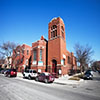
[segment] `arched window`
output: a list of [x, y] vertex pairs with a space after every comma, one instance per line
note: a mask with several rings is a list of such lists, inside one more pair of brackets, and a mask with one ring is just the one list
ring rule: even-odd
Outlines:
[[51, 28], [51, 38], [58, 36], [57, 35], [57, 26], [55, 25], [54, 24]]
[[40, 59], [42, 62], [42, 49], [40, 49]]
[[68, 55], [68, 62], [70, 65], [71, 60], [70, 62], [70, 57]]
[[53, 37], [55, 37], [55, 31], [53, 31]]
[[64, 32], [64, 27], [62, 26], [61, 27], [61, 28]]
[[63, 59], [63, 63], [65, 66], [65, 59]]
[[33, 60], [36, 61], [37, 59], [37, 51], [35, 49], [33, 52]]
[[27, 55], [29, 55], [29, 50], [27, 50]]
[[64, 39], [64, 32], [62, 32], [62, 36]]
[[53, 29], [57, 28], [57, 26], [55, 25], [53, 25]]
[[61, 26], [61, 31], [63, 39], [64, 37], [64, 28], [65, 27]]
[[53, 32], [51, 32], [51, 39], [53, 36]]
[[55, 30], [55, 36], [57, 36], [57, 30]]

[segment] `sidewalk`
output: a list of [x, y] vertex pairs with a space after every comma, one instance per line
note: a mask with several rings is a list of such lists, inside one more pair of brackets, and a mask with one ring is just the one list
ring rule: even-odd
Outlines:
[[18, 77], [22, 78], [23, 76], [24, 75], [20, 72], [17, 72], [17, 77]]
[[78, 85], [85, 80], [82, 79], [78, 80], [80, 81], [74, 80], [70, 80], [68, 79], [74, 76], [70, 76], [66, 75], [64, 76], [63, 76], [57, 79], [55, 79], [54, 83], [58, 84], [67, 85]]
[[[74, 76], [70, 76], [66, 75], [58, 78], [55, 78], [54, 84], [55, 82], [55, 84], [68, 85], [77, 86], [78, 85], [82, 82], [85, 81], [81, 79], [80, 81], [72, 80], [70, 80], [68, 79]], [[17, 75], [17, 77], [22, 78], [23, 76], [21, 72], [18, 72]]]

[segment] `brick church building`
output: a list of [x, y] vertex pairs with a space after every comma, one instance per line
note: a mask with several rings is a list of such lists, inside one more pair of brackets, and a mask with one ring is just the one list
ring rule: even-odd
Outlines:
[[[58, 75], [63, 75], [68, 74], [69, 70], [73, 69], [76, 70], [77, 68], [76, 59], [73, 53], [66, 50], [66, 46], [65, 31], [65, 26], [63, 21], [59, 16], [58, 18], [54, 18], [49, 22], [48, 27], [48, 40], [46, 40], [42, 35], [40, 39], [41, 40], [35, 41], [37, 42], [32, 43], [32, 47], [28, 46], [25, 44], [21, 46], [20, 46], [19, 50], [19, 54], [17, 48], [13, 51], [17, 51], [15, 52], [13, 52], [12, 60], [13, 60], [12, 66], [14, 66], [18, 67], [19, 72], [27, 66], [32, 69], [34, 69], [41, 73], [41, 72], [45, 72], [56, 73]], [[18, 53], [17, 55], [15, 54]], [[15, 61], [16, 63], [13, 62]]]

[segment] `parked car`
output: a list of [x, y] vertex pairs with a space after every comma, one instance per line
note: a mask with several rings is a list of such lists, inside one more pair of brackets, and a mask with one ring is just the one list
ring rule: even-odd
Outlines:
[[4, 74], [7, 78], [7, 76], [10, 77], [16, 77], [17, 75], [17, 70], [15, 69], [9, 69], [5, 71]]
[[41, 81], [46, 83], [53, 82], [55, 79], [53, 75], [49, 73], [45, 72], [40, 74], [36, 77], [36, 81]]
[[0, 68], [0, 72], [1, 74], [4, 69], [2, 68]]
[[6, 72], [11, 69], [6, 69], [5, 68], [4, 75], [6, 75]]
[[7, 69], [3, 69], [3, 71], [2, 69], [0, 73], [3, 74], [4, 74], [4, 73], [6, 70]]
[[24, 70], [23, 75], [24, 77], [30, 79], [38, 77], [36, 76], [38, 75], [36, 70], [30, 69], [25, 71]]
[[91, 70], [88, 70], [84, 73], [83, 78], [86, 79], [91, 79], [92, 81], [93, 77], [93, 74]]
[[100, 70], [98, 70], [98, 74], [100, 74]]

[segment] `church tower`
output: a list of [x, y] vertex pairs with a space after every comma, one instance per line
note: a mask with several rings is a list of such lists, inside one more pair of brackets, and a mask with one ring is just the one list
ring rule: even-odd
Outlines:
[[66, 56], [65, 57], [66, 53], [66, 47], [65, 32], [65, 26], [63, 20], [59, 17], [57, 18], [53, 18], [50, 22], [48, 26], [48, 72], [55, 73], [62, 73], [62, 66], [65, 62]]

